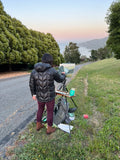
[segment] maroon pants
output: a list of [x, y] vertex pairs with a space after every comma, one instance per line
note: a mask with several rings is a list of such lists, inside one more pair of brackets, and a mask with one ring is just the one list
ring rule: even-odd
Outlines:
[[51, 100], [53, 101], [45, 102], [39, 102], [38, 100], [38, 105], [37, 118], [37, 122], [41, 122], [42, 121], [42, 117], [44, 110], [46, 104], [47, 110], [47, 124], [50, 126], [54, 125], [53, 124], [53, 114], [54, 108], [55, 100]]

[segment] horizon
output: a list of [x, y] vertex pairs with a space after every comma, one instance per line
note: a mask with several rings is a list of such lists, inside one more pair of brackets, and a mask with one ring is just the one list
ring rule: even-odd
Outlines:
[[[109, 37], [102, 37], [104, 38], [94, 39], [89, 40], [85, 41], [81, 41], [81, 43], [78, 39], [78, 41], [57, 41], [58, 44], [60, 49], [60, 53], [63, 54], [64, 54], [65, 48], [65, 47], [69, 45], [70, 42], [75, 43], [76, 43], [79, 48], [80, 54], [89, 58], [91, 55], [91, 50], [93, 50], [89, 48], [84, 46], [84, 43], [87, 43], [85, 42], [89, 43], [90, 42], [91, 43], [93, 41], [102, 40], [107, 38]], [[82, 44], [83, 42], [83, 47], [82, 45], [80, 46], [78, 45]]]
[[107, 2], [103, 0], [100, 1], [96, 0], [92, 1], [86, 0], [74, 0], [76, 1], [70, 0], [65, 0], [67, 1], [61, 0], [62, 1], [50, 0], [52, 1], [47, 0], [41, 1], [43, 0], [34, 0], [36, 1], [31, 0], [27, 1], [21, 0], [22, 1], [8, 0], [1, 0], [2, 3], [4, 8], [4, 11], [12, 17], [16, 18], [18, 20], [29, 29], [32, 29], [40, 32], [47, 33], [51, 33], [53, 37], [54, 37], [56, 41], [79, 41], [83, 42], [94, 39], [98, 39], [103, 38], [108, 36], [108, 27], [105, 21], [105, 18], [108, 10], [113, 1], [114, 0], [107, 0]]
[[101, 39], [108, 38], [108, 36], [107, 36], [100, 38], [88, 39], [80, 40], [78, 39], [74, 40], [76, 39], [66, 40], [55, 40], [59, 43], [63, 43], [67, 42], [70, 43], [68, 42], [79, 43], [83, 43], [88, 42], [93, 40], [97, 40]]

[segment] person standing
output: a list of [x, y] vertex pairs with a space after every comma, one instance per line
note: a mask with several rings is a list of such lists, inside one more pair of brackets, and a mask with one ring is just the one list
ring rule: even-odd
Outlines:
[[44, 110], [46, 104], [47, 112], [47, 129], [46, 133], [49, 134], [53, 133], [55, 130], [55, 128], [51, 126], [53, 126], [53, 115], [55, 100], [55, 89], [54, 80], [59, 83], [64, 81], [65, 77], [65, 73], [61, 73], [61, 74], [52, 67], [53, 62], [53, 58], [51, 54], [45, 53], [42, 58], [42, 62], [38, 63], [37, 62], [34, 66], [33, 72], [32, 70], [29, 81], [29, 85], [31, 93], [33, 100], [37, 100], [38, 105], [37, 118], [36, 130], [38, 131], [45, 126], [42, 123], [42, 117]]

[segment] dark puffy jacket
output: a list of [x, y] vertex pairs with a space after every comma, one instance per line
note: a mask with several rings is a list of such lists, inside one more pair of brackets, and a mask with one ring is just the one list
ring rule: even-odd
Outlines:
[[35, 95], [36, 95], [38, 101], [43, 102], [48, 102], [55, 98], [55, 89], [54, 80], [60, 83], [61, 82], [63, 82], [65, 78], [65, 75], [63, 74], [59, 74], [59, 72], [57, 72], [53, 67], [52, 68], [50, 64], [46, 63], [37, 63], [36, 65], [35, 63], [34, 69], [31, 74], [30, 77], [29, 84], [32, 96]]

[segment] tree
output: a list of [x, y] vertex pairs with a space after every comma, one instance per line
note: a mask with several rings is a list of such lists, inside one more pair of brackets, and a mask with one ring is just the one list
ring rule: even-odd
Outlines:
[[1, 50], [0, 53], [0, 64], [2, 64], [4, 62], [5, 56], [3, 52]]
[[109, 25], [109, 29], [108, 31], [109, 35], [107, 43], [107, 46], [111, 48], [114, 53], [115, 57], [118, 59], [120, 59], [120, 1], [115, 1], [117, 2], [113, 2], [110, 7], [107, 14], [106, 19], [107, 24]]
[[64, 58], [66, 62], [70, 62], [70, 54], [69, 47], [67, 45], [65, 48], [64, 54]]
[[103, 59], [112, 57], [112, 55], [111, 50], [107, 47], [105, 46], [104, 48], [100, 48], [97, 50], [91, 50], [91, 54], [90, 58], [94, 61], [101, 60]]
[[91, 54], [90, 58], [94, 61], [97, 61], [98, 59], [97, 50], [91, 50]]
[[60, 58], [62, 64], [63, 63], [65, 62], [64, 58], [62, 54], [60, 54]]
[[0, 65], [4, 65], [9, 66], [9, 68], [11, 71], [13, 64], [28, 65], [32, 65], [36, 63], [41, 61], [41, 56], [42, 58], [43, 54], [47, 52], [48, 53], [52, 55], [54, 59], [54, 65], [58, 65], [64, 61], [63, 57], [60, 53], [60, 49], [58, 45], [53, 36], [49, 33], [47, 33], [47, 34], [36, 31], [30, 30], [25, 26], [18, 20], [15, 18], [11, 18], [11, 16], [6, 13], [2, 4], [1, 0], [0, 1]]
[[2, 2], [0, 0], [0, 14], [4, 13], [3, 12], [3, 8], [4, 10]]
[[64, 56], [66, 62], [75, 63], [77, 64], [80, 63], [80, 57], [81, 55], [78, 48], [79, 48], [76, 43], [70, 42], [68, 46], [65, 47]]

